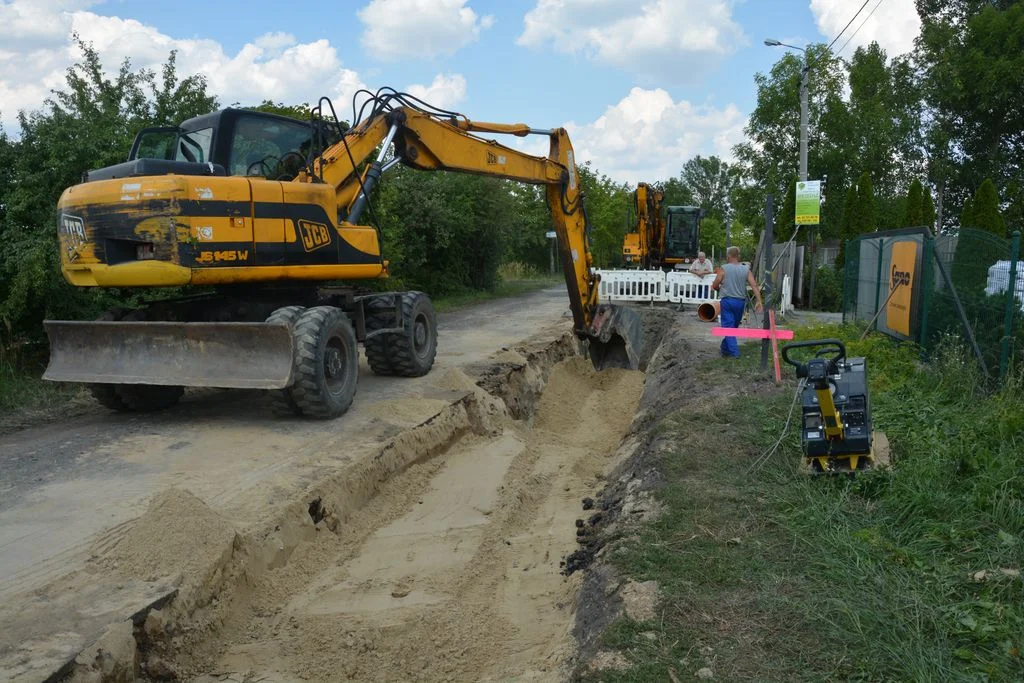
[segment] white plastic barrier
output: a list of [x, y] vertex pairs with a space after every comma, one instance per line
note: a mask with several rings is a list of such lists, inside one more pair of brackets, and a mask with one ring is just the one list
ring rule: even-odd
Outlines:
[[597, 270], [596, 273], [600, 276], [599, 291], [599, 299], [604, 302], [617, 301], [631, 301], [640, 302], [667, 301], [665, 273], [658, 271], [629, 270]]
[[667, 287], [667, 300], [674, 303], [689, 304], [698, 304], [719, 299], [719, 293], [710, 287], [715, 278], [714, 274], [701, 277], [687, 272], [672, 271], [666, 275]]
[[[1005, 293], [1009, 286], [1009, 276], [1011, 263], [1007, 261], [998, 261], [989, 268], [985, 294], [990, 295]], [[1018, 263], [1015, 275], [1014, 293], [1021, 305], [1021, 310], [1024, 311], [1024, 264]]]

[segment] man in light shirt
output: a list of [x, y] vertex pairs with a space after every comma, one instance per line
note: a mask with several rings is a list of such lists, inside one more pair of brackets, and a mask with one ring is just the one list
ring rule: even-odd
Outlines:
[[[705, 258], [705, 252], [699, 251], [696, 259], [690, 266], [689, 273], [703, 278], [714, 273], [714, 266], [711, 260]], [[704, 299], [710, 299], [710, 292], [707, 285], [703, 284], [698, 287], [698, 295]]]
[[712, 274], [714, 271], [714, 266], [712, 261], [705, 258], [705, 252], [701, 251], [698, 254], [697, 258], [690, 266], [689, 272], [694, 275], [703, 276]]

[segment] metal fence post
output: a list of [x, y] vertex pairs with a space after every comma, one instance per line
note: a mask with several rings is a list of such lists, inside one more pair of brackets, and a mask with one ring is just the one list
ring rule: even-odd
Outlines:
[[879, 238], [878, 260], [876, 282], [876, 292], [874, 312], [874, 327], [877, 331], [877, 323], [879, 310], [881, 303], [880, 294], [881, 292], [884, 248], [885, 238]]
[[849, 254], [852, 240], [847, 240], [842, 246], [844, 257], [843, 284], [842, 297], [843, 304], [842, 311], [842, 322], [845, 326], [847, 322], [847, 309], [849, 305], [848, 290], [849, 275], [851, 270]]
[[[772, 259], [773, 255], [772, 251], [774, 223], [773, 194], [767, 194], [765, 198], [765, 229], [762, 235], [764, 248], [764, 281], [768, 283], [769, 293], [774, 283], [772, 279], [773, 273]], [[767, 338], [762, 341], [760, 367], [762, 371], [767, 369], [769, 342]], [[766, 294], [763, 307], [763, 328], [767, 330], [770, 326], [769, 313], [771, 305], [768, 297]]]
[[922, 272], [923, 288], [921, 296], [921, 312], [919, 329], [918, 342], [923, 351], [927, 350], [929, 317], [931, 302], [931, 297], [934, 287], [934, 280], [932, 260], [934, 256], [934, 239], [927, 233], [923, 238], [923, 257]]
[[1010, 268], [1008, 275], [1007, 300], [1005, 308], [1004, 327], [1003, 336], [1001, 342], [999, 380], [1004, 381], [1009, 364], [1010, 342], [1012, 335], [1014, 312], [1017, 305], [1016, 294], [1016, 273], [1020, 251], [1021, 237], [1020, 231], [1014, 231], [1011, 242]]

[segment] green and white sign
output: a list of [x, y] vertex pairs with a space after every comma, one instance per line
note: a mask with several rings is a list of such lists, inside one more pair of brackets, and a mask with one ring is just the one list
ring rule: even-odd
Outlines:
[[802, 181], [796, 183], [795, 208], [795, 224], [800, 225], [818, 225], [820, 221], [820, 181]]

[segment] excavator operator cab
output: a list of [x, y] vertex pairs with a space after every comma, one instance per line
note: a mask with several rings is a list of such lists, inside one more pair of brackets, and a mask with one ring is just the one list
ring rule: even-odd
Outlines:
[[699, 247], [700, 222], [704, 212], [699, 207], [687, 206], [671, 206], [667, 208], [664, 261], [668, 264], [674, 264], [676, 268], [688, 269], [690, 264], [696, 258]]
[[334, 127], [320, 121], [315, 124], [270, 113], [228, 108], [187, 120], [177, 127], [153, 127], [144, 129], [137, 134], [126, 162], [87, 172], [84, 181], [173, 173], [182, 175], [255, 176], [273, 180], [292, 180], [307, 164], [312, 152], [318, 154], [321, 146], [328, 146], [339, 138]]

